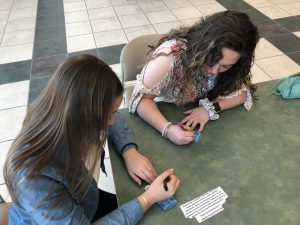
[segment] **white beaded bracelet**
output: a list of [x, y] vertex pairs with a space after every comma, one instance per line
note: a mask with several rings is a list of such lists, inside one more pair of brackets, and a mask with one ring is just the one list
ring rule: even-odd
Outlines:
[[213, 107], [213, 102], [211, 102], [207, 99], [209, 98], [204, 98], [206, 99], [200, 99], [199, 102], [199, 106], [203, 106], [203, 107], [208, 113], [210, 121], [211, 120], [215, 120], [219, 119], [219, 115], [216, 111], [214, 105]]

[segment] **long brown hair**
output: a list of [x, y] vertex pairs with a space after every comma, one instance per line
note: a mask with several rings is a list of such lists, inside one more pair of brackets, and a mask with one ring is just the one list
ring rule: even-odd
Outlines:
[[[218, 62], [222, 57], [221, 48], [228, 48], [237, 52], [242, 56], [233, 67], [226, 71], [219, 74], [217, 84], [208, 94], [208, 98], [212, 100], [213, 99], [220, 95], [226, 95], [240, 88], [242, 84], [249, 88], [252, 94], [253, 95], [256, 90], [256, 86], [251, 83], [251, 78], [252, 76], [250, 71], [254, 58], [254, 51], [259, 38], [257, 27], [251, 22], [248, 15], [242, 12], [228, 11], [217, 13], [202, 19], [190, 27], [182, 27], [177, 30], [173, 30], [168, 34], [160, 39], [155, 49], [165, 41], [172, 39], [183, 39], [187, 40], [187, 50], [181, 53], [183, 64], [184, 62], [185, 75], [181, 82], [182, 89], [197, 76], [204, 74], [208, 66], [211, 66]], [[183, 90], [181, 90], [180, 96], [183, 97]]]
[[[113, 105], [117, 97], [121, 96], [123, 92], [123, 87], [116, 75], [107, 64], [93, 56], [87, 55], [81, 55], [68, 58], [58, 68], [42, 92], [37, 98], [29, 107], [20, 132], [14, 141], [9, 151], [4, 168], [4, 175], [9, 191], [14, 202], [18, 203], [18, 194], [14, 188], [17, 183], [17, 173], [23, 169], [27, 169], [26, 179], [32, 179], [36, 176], [39, 176], [42, 170], [50, 163], [57, 161], [56, 165], [61, 167], [62, 175], [70, 184], [67, 191], [69, 193], [64, 193], [60, 200], [63, 200], [70, 196], [74, 198], [78, 198], [88, 191], [88, 186], [92, 180], [91, 170], [93, 171], [103, 149], [106, 134], [105, 130], [112, 111]], [[78, 176], [82, 171], [83, 166], [87, 161], [90, 166], [90, 171], [84, 176]], [[63, 165], [61, 165], [56, 156], [60, 155], [63, 146]]]

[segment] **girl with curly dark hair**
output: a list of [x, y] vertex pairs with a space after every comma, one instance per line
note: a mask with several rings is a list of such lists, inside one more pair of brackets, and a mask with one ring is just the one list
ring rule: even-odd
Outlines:
[[[130, 101], [130, 112], [137, 112], [142, 118], [159, 131], [162, 132], [162, 136], [169, 139], [174, 143], [180, 145], [189, 143], [193, 141], [193, 130], [199, 123], [201, 132], [208, 121], [218, 119], [221, 111], [243, 104], [247, 110], [250, 110], [256, 87], [251, 82], [251, 74], [250, 70], [254, 59], [254, 51], [259, 38], [257, 27], [253, 25], [246, 13], [232, 11], [217, 13], [200, 20], [191, 27], [184, 27], [177, 30], [173, 30], [167, 35], [161, 38], [157, 45], [153, 47], [153, 53], [141, 72], [137, 77], [137, 83]], [[187, 116], [182, 120], [185, 130], [171, 124], [161, 113], [154, 102], [161, 101], [182, 105], [199, 100], [199, 107], [184, 112]]]

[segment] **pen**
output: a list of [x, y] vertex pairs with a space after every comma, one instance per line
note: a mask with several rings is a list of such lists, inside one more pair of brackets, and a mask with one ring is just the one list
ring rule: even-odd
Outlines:
[[165, 191], [168, 191], [167, 181], [168, 183], [170, 181], [170, 177], [168, 177], [170, 176], [166, 177], [163, 181]]

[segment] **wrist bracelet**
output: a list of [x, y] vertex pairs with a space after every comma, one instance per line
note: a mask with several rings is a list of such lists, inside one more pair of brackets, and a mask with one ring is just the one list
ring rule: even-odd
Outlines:
[[164, 127], [162, 133], [162, 137], [166, 139], [167, 137], [167, 133], [169, 128], [172, 124], [172, 122], [168, 122]]
[[202, 106], [208, 113], [209, 119], [211, 120], [215, 120], [219, 119], [219, 115], [218, 115], [214, 106], [213, 107], [213, 103], [208, 100], [208, 98], [204, 98], [206, 99], [200, 99], [199, 102], [199, 106]]
[[221, 111], [221, 110], [220, 106], [218, 102], [215, 102], [212, 104], [214, 108], [216, 113], [222, 112]]
[[149, 203], [148, 202], [144, 196], [145, 195], [141, 195], [141, 197], [147, 207], [149, 207]]

